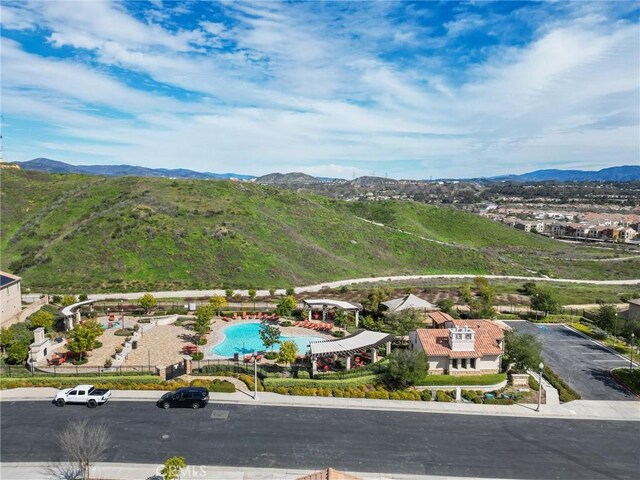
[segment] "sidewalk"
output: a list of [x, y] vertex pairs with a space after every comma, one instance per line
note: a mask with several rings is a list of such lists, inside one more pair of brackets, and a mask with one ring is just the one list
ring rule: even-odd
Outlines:
[[[180, 478], [184, 480], [196, 479], [201, 480], [293, 480], [315, 472], [314, 470], [279, 469], [198, 465], [190, 465], [182, 474]], [[97, 463], [92, 471], [91, 478], [97, 478], [115, 480], [155, 480], [163, 478], [159, 476], [162, 466], [153, 464]], [[49, 480], [53, 478], [48, 469], [55, 464], [39, 463], [0, 463], [0, 477], [4, 480]], [[364, 480], [482, 480], [477, 477], [461, 477], [421, 475], [389, 474], [350, 472], [344, 472]]]
[[[513, 405], [486, 405], [470, 403], [456, 403], [346, 398], [291, 396], [259, 391], [257, 401], [252, 398], [250, 394], [241, 392], [229, 393], [212, 393], [210, 395], [210, 404], [228, 404], [314, 408], [352, 409], [476, 415], [484, 415], [539, 418], [550, 418], [640, 421], [640, 402], [598, 401], [578, 400], [563, 404], [554, 404], [542, 405], [540, 413], [536, 411], [536, 405], [517, 404]], [[0, 391], [0, 401], [51, 401], [58, 390], [51, 388], [19, 388]], [[112, 390], [112, 398], [108, 401], [143, 401], [154, 402], [165, 392], [159, 391], [131, 390]]]

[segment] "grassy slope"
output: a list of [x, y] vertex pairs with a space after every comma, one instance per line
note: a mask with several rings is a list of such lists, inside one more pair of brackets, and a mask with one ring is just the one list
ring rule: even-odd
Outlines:
[[[503, 227], [474, 215], [411, 203], [393, 202], [350, 204], [265, 186], [235, 182], [136, 178], [112, 178], [2, 170], [2, 268], [21, 274], [26, 284], [37, 289], [102, 290], [130, 290], [223, 287], [282, 287], [351, 277], [430, 273], [526, 273], [531, 257], [575, 254], [576, 248]], [[353, 213], [430, 238], [460, 244], [456, 246], [441, 245], [361, 221]], [[525, 256], [513, 264], [509, 256]]]

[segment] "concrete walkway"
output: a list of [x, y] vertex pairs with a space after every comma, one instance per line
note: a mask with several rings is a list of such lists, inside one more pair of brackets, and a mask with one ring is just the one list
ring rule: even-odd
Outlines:
[[[180, 478], [184, 480], [196, 479], [201, 480], [294, 480], [300, 477], [315, 472], [313, 470], [277, 469], [199, 465], [190, 465], [184, 471]], [[161, 480], [160, 472], [163, 466], [151, 464], [97, 463], [92, 469], [91, 478], [95, 478], [115, 480]], [[55, 464], [39, 463], [8, 463], [0, 463], [0, 477], [4, 480], [50, 480], [54, 478], [50, 472], [55, 468]], [[388, 474], [345, 472], [365, 480], [481, 480], [477, 477], [448, 477], [423, 475]]]
[[[513, 405], [486, 405], [470, 403], [455, 403], [347, 398], [292, 396], [265, 392], [258, 392], [258, 400], [253, 399], [250, 392], [220, 393], [211, 392], [210, 397], [210, 404], [243, 404], [275, 407], [276, 406], [311, 408], [349, 409], [454, 414], [542, 418], [558, 418], [588, 420], [611, 420], [640, 421], [640, 402], [608, 401], [592, 401], [580, 400], [567, 403], [542, 405], [540, 412], [536, 412], [536, 405], [519, 404]], [[58, 390], [51, 388], [19, 388], [0, 391], [0, 401], [51, 401]], [[160, 391], [112, 390], [111, 401], [136, 401], [155, 402], [164, 392]]]
[[[559, 279], [543, 277], [522, 276], [486, 275], [442, 274], [440, 275], [414, 275], [356, 278], [299, 287], [295, 287], [295, 293], [319, 292], [324, 288], [337, 288], [354, 284], [373, 283], [388, 281], [443, 279], [470, 279], [480, 276], [489, 279], [499, 279], [523, 281], [532, 281], [566, 283], [602, 285], [640, 285], [640, 279], [618, 280], [592, 280], [570, 279]], [[225, 291], [220, 289], [214, 290], [190, 290], [150, 292], [156, 298], [175, 298], [198, 297], [207, 297], [215, 295], [225, 295]], [[93, 300], [116, 299], [125, 299], [132, 300], [140, 298], [145, 292], [129, 293], [95, 294], [87, 296]], [[256, 290], [256, 297], [269, 297], [269, 290]], [[248, 290], [234, 290], [234, 294], [248, 296]], [[275, 295], [282, 295], [286, 293], [285, 289], [277, 289]]]

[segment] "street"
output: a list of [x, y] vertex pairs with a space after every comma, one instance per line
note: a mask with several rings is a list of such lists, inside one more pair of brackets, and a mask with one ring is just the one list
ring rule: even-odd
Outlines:
[[112, 435], [112, 445], [104, 462], [159, 463], [174, 455], [183, 455], [190, 465], [209, 465], [272, 468], [320, 469], [330, 466], [344, 470], [372, 472], [508, 478], [636, 479], [640, 463], [640, 422], [545, 419], [490, 416], [356, 410], [323, 409], [212, 404], [201, 410], [181, 409], [161, 410], [152, 402], [111, 402], [92, 410], [82, 406], [55, 407], [47, 401], [34, 402], [3, 402], [1, 422], [1, 455], [4, 462], [61, 460], [61, 451], [55, 435], [71, 421], [88, 418], [95, 424], [104, 423]]

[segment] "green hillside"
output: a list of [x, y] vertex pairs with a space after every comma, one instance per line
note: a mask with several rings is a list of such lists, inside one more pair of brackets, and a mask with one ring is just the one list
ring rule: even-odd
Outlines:
[[[129, 177], [113, 178], [77, 175], [61, 175], [2, 169], [1, 267], [22, 276], [25, 284], [36, 290], [101, 291], [233, 287], [285, 287], [353, 277], [437, 273], [499, 273], [526, 274], [547, 264], [539, 259], [552, 256], [555, 272], [570, 271], [570, 263], [562, 259], [577, 256], [576, 248], [507, 228], [475, 215], [413, 203], [391, 202], [352, 204], [268, 186], [230, 181], [180, 180]], [[416, 234], [412, 235], [368, 223], [357, 217], [368, 218]], [[626, 275], [626, 262], [617, 262], [615, 275]], [[444, 245], [423, 239], [419, 236], [456, 244]], [[585, 275], [584, 268], [568, 276]]]

